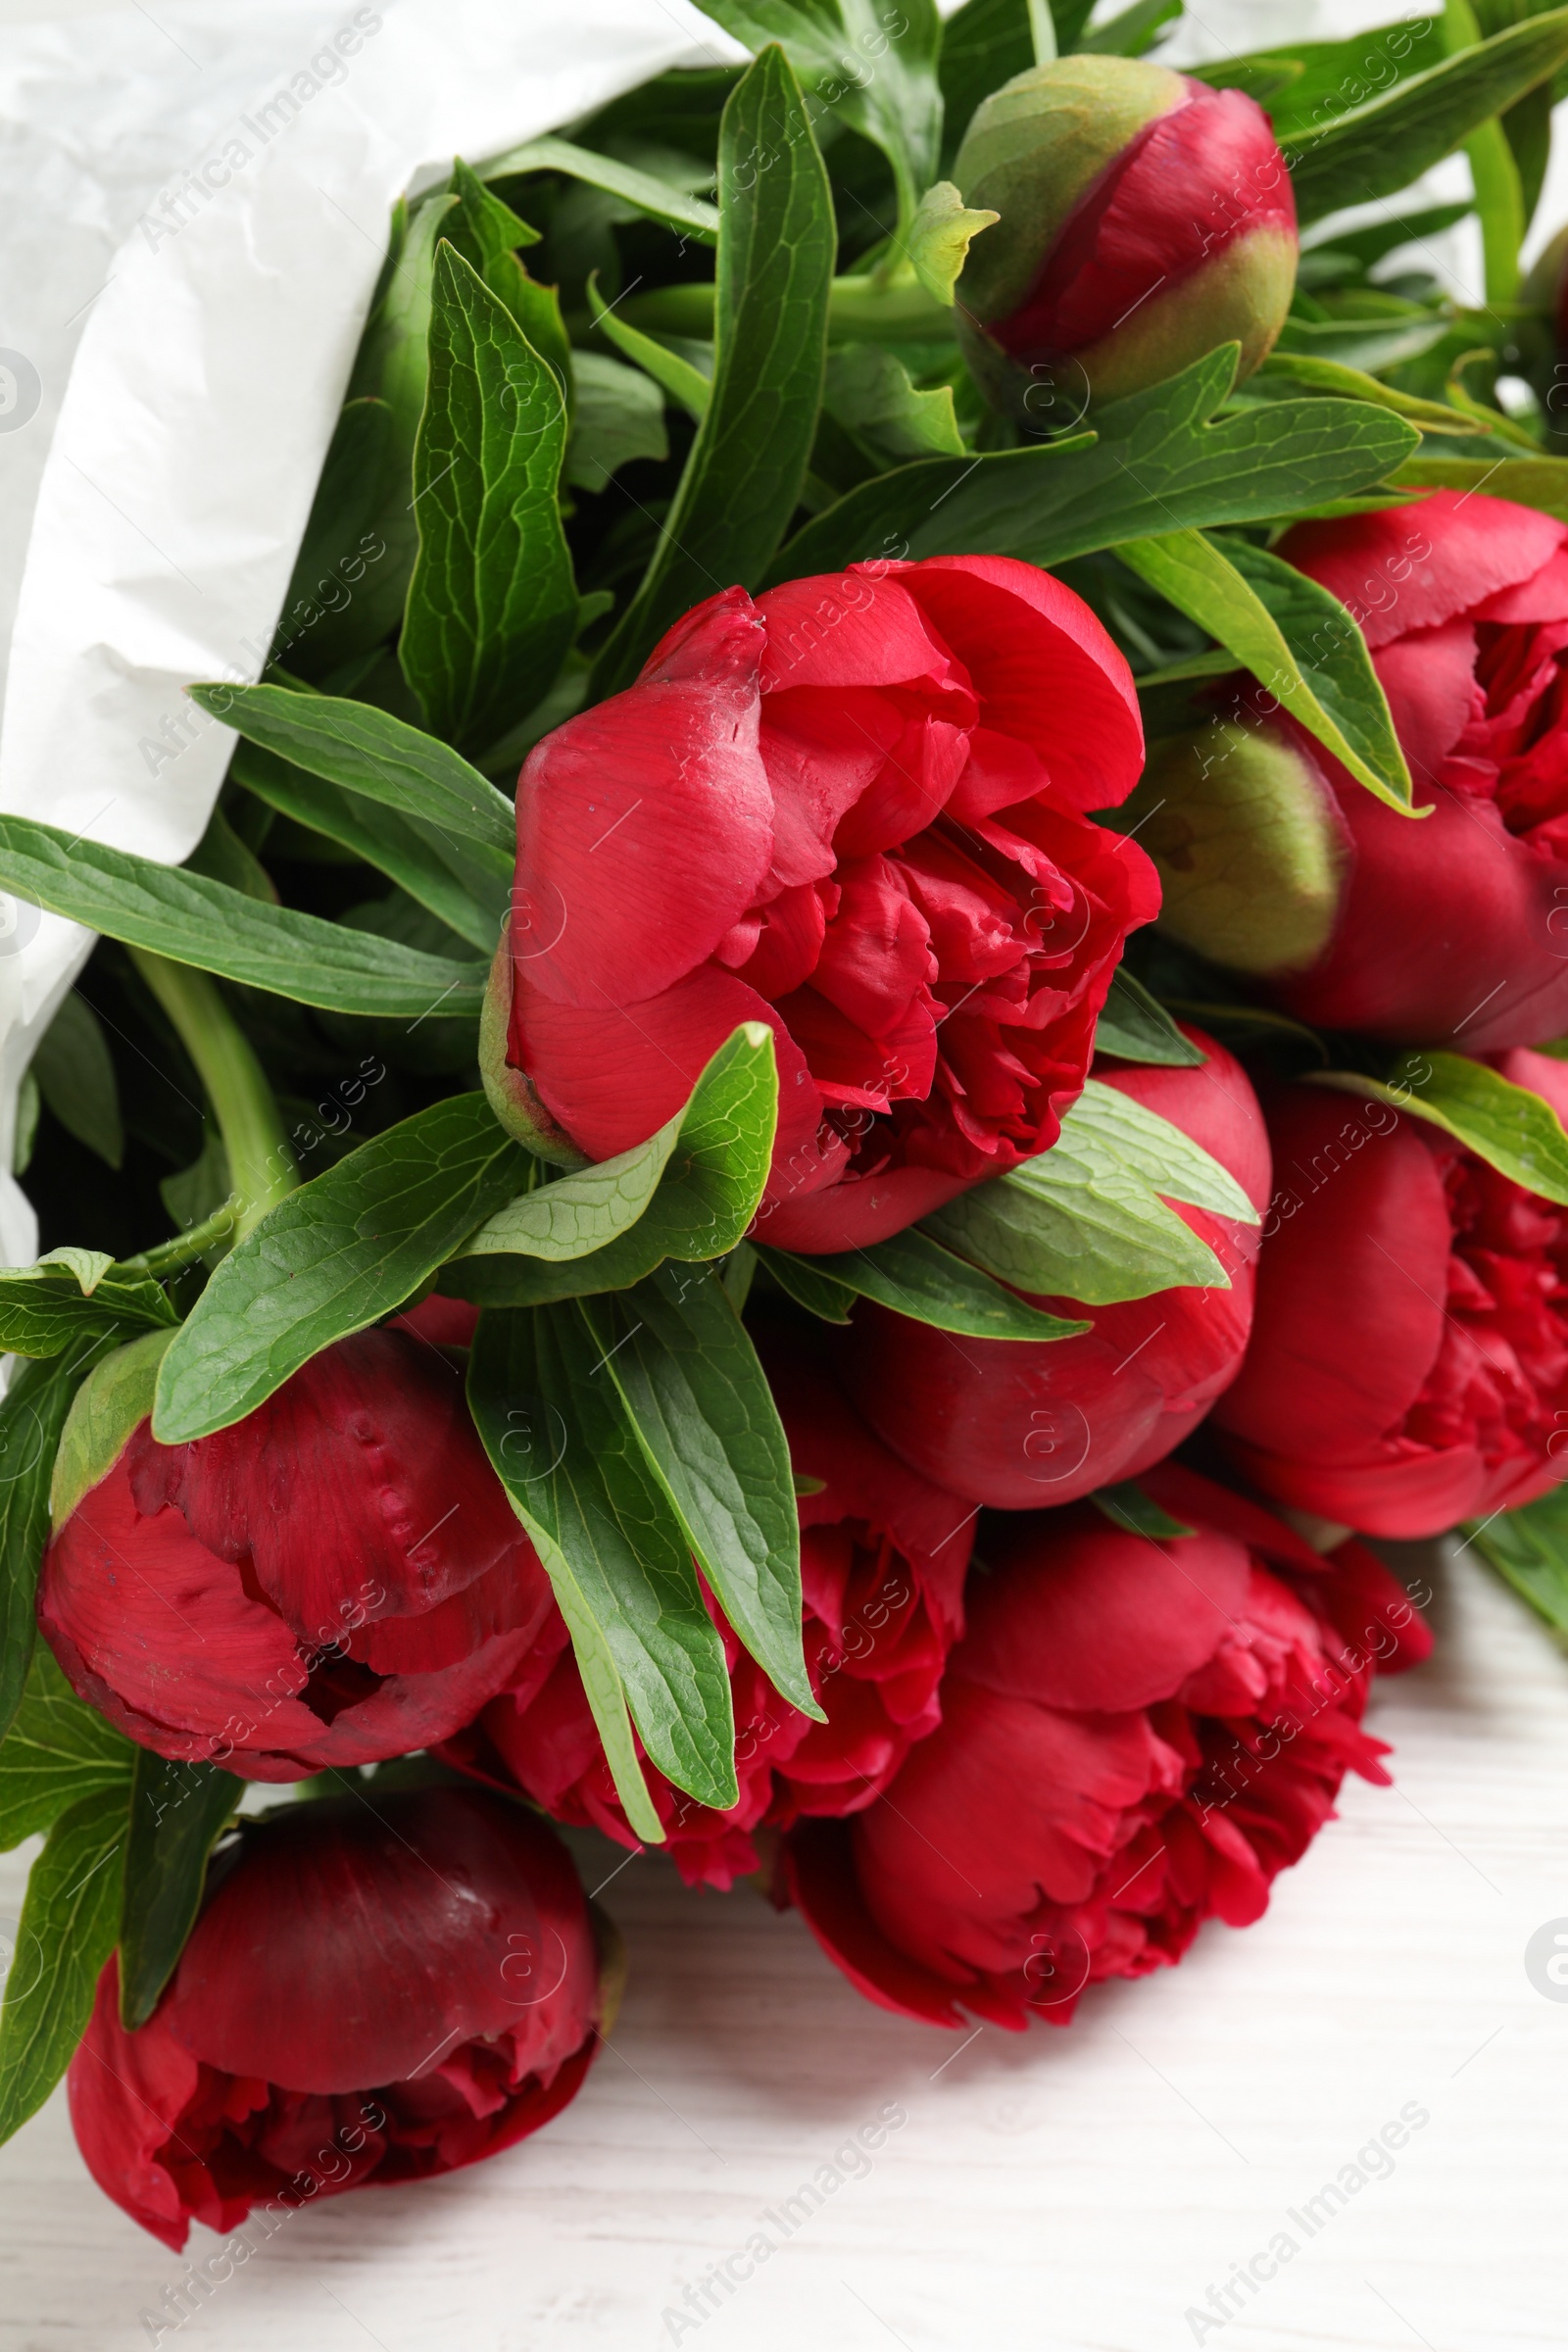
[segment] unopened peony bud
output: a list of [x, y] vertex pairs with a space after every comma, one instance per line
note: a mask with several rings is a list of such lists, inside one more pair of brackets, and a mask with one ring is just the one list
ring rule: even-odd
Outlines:
[[1240, 342], [1243, 373], [1250, 372], [1272, 348], [1293, 297], [1298, 243], [1289, 173], [1261, 108], [1239, 90], [1218, 91], [1152, 62], [1084, 54], [1034, 68], [1004, 85], [978, 108], [956, 159], [954, 175], [967, 206], [996, 210], [1001, 220], [974, 244], [957, 289], [958, 333], [968, 364], [992, 403], [1041, 431], [1069, 422], [1090, 398], [1118, 398], [1170, 376], [1220, 343]]
[[435, 2177], [494, 2154], [538, 2130], [573, 2098], [614, 2014], [620, 1963], [612, 1929], [593, 1919], [569, 1858], [550, 1830], [519, 1808], [474, 1788], [429, 1788], [303, 1803], [244, 1832], [216, 1861], [207, 1900], [157, 2012], [133, 2034], [120, 2023], [116, 1958], [103, 1971], [90, 2024], [68, 2076], [72, 2120], [82, 2156], [97, 2184], [143, 2228], [179, 2252], [193, 2221], [229, 2232], [260, 2206], [263, 2236], [309, 2201], [370, 2181], [385, 2185]]
[[1335, 923], [1350, 844], [1333, 793], [1311, 754], [1283, 724], [1216, 718], [1198, 732], [1154, 743], [1144, 778], [1129, 807], [1145, 819], [1139, 835], [1159, 872], [1162, 892], [1161, 925], [1168, 933], [1216, 961], [1262, 977], [1308, 966], [1326, 946]]

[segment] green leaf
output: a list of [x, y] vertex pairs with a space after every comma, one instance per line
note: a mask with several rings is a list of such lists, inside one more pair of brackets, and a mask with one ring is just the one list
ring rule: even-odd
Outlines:
[[1095, 412], [1095, 432], [1030, 448], [919, 462], [861, 485], [807, 525], [781, 552], [764, 584], [845, 567], [855, 562], [957, 553], [999, 553], [1054, 567], [1078, 555], [1174, 529], [1266, 519], [1377, 484], [1417, 445], [1412, 426], [1364, 403], [1322, 399], [1260, 403], [1208, 422], [1233, 386], [1238, 346], [1231, 344], [1207, 354], [1172, 378]]
[[647, 1459], [733, 1630], [784, 1697], [815, 1720], [826, 1720], [812, 1693], [803, 1652], [800, 1536], [788, 1443], [756, 1350], [718, 1278], [710, 1270], [678, 1273], [670, 1267], [631, 1290], [593, 1300], [583, 1310]]
[[[944, 101], [943, 163], [950, 169], [975, 109], [987, 96], [1037, 62], [1025, 0], [965, 0], [965, 4], [945, 21], [938, 73]], [[1064, 54], [1072, 42], [1062, 33], [1059, 9], [1056, 27], [1058, 45]]]
[[1161, 1004], [1125, 966], [1119, 966], [1113, 976], [1107, 1000], [1096, 1023], [1095, 1050], [1137, 1062], [1188, 1067], [1201, 1066], [1209, 1057], [1184, 1035]]
[[67, 995], [38, 1045], [31, 1066], [43, 1099], [51, 1113], [68, 1131], [117, 1172], [122, 1163], [124, 1142], [115, 1068], [98, 1015], [74, 989]]
[[0, 1269], [0, 1348], [29, 1357], [56, 1357], [74, 1340], [118, 1321], [138, 1325], [173, 1325], [177, 1313], [159, 1285], [148, 1275], [117, 1271], [107, 1253], [58, 1249], [29, 1268]]
[[431, 735], [372, 706], [323, 695], [303, 694], [272, 685], [238, 687], [214, 682], [188, 688], [192, 701], [249, 740], [308, 772], [475, 847], [493, 875], [509, 883], [514, 855], [515, 816], [513, 804], [456, 752]]
[[1081, 52], [1133, 57], [1141, 57], [1152, 43], [1161, 27], [1183, 14], [1183, 0], [1134, 0], [1134, 4], [1080, 38], [1077, 46]]
[[[368, 396], [378, 398], [392, 413], [392, 437], [377, 483], [377, 508], [371, 530], [386, 550], [358, 590], [366, 648], [378, 643], [401, 619], [417, 548], [417, 523], [412, 477], [415, 442], [426, 395], [431, 294], [436, 247], [457, 201], [450, 192], [436, 190], [418, 202], [410, 216], [401, 201], [395, 209], [393, 241], [360, 347], [349, 390], [351, 403]], [[345, 466], [352, 461], [353, 450], [344, 453]]]
[[[923, 189], [935, 178], [942, 126], [942, 98], [936, 71], [943, 30], [932, 0], [908, 0], [896, 11], [877, 8], [874, 0], [699, 0], [704, 11], [754, 53], [765, 53], [767, 43], [778, 43], [796, 78], [810, 92], [812, 122], [829, 113], [878, 145], [893, 167], [902, 223], [907, 225]], [[726, 185], [721, 155], [718, 186]]]
[[873, 344], [846, 344], [829, 351], [823, 400], [823, 409], [858, 442], [879, 466], [902, 463], [933, 453], [959, 454], [965, 450], [950, 384], [927, 390], [916, 389], [904, 363], [893, 353]]
[[463, 1255], [442, 1273], [444, 1291], [488, 1304], [521, 1305], [627, 1287], [651, 1274], [666, 1257], [693, 1262], [723, 1255], [736, 1247], [756, 1217], [770, 1164], [777, 1110], [777, 1081], [772, 1033], [763, 1023], [745, 1023], [710, 1057], [684, 1108], [641, 1147], [539, 1187], [508, 1204], [466, 1242]]
[[222, 1261], [164, 1359], [158, 1382], [153, 1433], [163, 1444], [178, 1445], [226, 1427], [256, 1408], [318, 1351], [398, 1308], [439, 1267], [466, 1236], [520, 1187], [528, 1158], [501, 1130], [481, 1093], [441, 1101], [363, 1145], [343, 1160], [282, 1200]]
[[[837, 1305], [836, 1293], [848, 1298], [861, 1295], [906, 1316], [959, 1335], [1002, 1340], [1049, 1341], [1073, 1336], [1091, 1327], [1085, 1322], [1064, 1320], [1032, 1307], [968, 1258], [956, 1254], [935, 1232], [936, 1219], [926, 1219], [927, 1230], [912, 1228], [868, 1249], [806, 1258], [770, 1248], [761, 1251], [763, 1261], [788, 1292], [816, 1313]], [[825, 1319], [841, 1320], [835, 1311]]]
[[1483, 423], [1461, 415], [1446, 403], [1419, 398], [1399, 390], [1359, 369], [1327, 359], [1292, 351], [1274, 351], [1249, 380], [1249, 393], [1273, 395], [1273, 385], [1296, 385], [1315, 394], [1372, 401], [1423, 427], [1448, 434], [1480, 434], [1490, 429]]
[[1266, 108], [1270, 106], [1299, 78], [1303, 70], [1298, 61], [1288, 59], [1271, 61], [1244, 58], [1226, 58], [1216, 63], [1185, 65], [1181, 70], [1189, 76], [1215, 88], [1238, 88]]
[[[1282, 72], [1287, 74], [1269, 108], [1276, 138], [1320, 132], [1346, 113], [1442, 59], [1444, 52], [1441, 9], [1434, 16], [1369, 28], [1341, 40], [1297, 41], [1222, 61], [1227, 83], [1232, 70]], [[1208, 79], [1219, 68], [1198, 69]]]
[[923, 1220], [923, 1227], [1022, 1292], [1101, 1306], [1179, 1287], [1229, 1288], [1229, 1276], [1214, 1252], [1165, 1202], [1177, 1200], [1248, 1223], [1258, 1223], [1257, 1211], [1225, 1169], [1179, 1129], [1114, 1087], [1091, 1079], [1063, 1121], [1056, 1145], [1004, 1175], [988, 1181]]
[[705, 243], [716, 241], [720, 218], [711, 206], [672, 184], [615, 159], [553, 136], [524, 142], [484, 166], [485, 177], [498, 179], [539, 172], [554, 172], [595, 187]]
[[662, 462], [669, 454], [663, 418], [663, 400], [659, 386], [648, 375], [595, 352], [577, 353], [574, 365], [577, 397], [565, 464], [565, 479], [573, 485], [595, 493], [602, 491], [622, 466], [640, 460]]
[[1538, 458], [1508, 456], [1500, 465], [1495, 455], [1485, 458], [1415, 457], [1404, 462], [1394, 478], [1396, 488], [1419, 492], [1447, 488], [1468, 491], [1488, 487], [1492, 495], [1505, 498], [1568, 521], [1568, 460], [1544, 456]]
[[1121, 562], [1237, 657], [1280, 703], [1374, 796], [1404, 811], [1412, 806], [1413, 788], [1385, 695], [1361, 630], [1339, 598], [1288, 563], [1239, 537], [1217, 543], [1199, 530], [1123, 544], [1117, 551]]
[[542, 241], [542, 233], [513, 211], [461, 157], [453, 165], [452, 186], [459, 203], [456, 212], [448, 218], [448, 236], [463, 251], [465, 235], [474, 248], [465, 253], [482, 276], [488, 264], [511, 256], [519, 247], [529, 247]]
[[269, 658], [308, 677], [322, 676], [377, 647], [398, 619], [412, 563], [414, 526], [410, 513], [413, 427], [404, 441], [394, 410], [383, 400], [364, 397], [348, 401], [335, 426]]
[[723, 1809], [738, 1801], [733, 1762], [733, 1717], [722, 1642], [704, 1606], [684, 1533], [653, 1473], [580, 1307], [570, 1301], [557, 1307], [481, 1316], [469, 1357], [469, 1403], [487, 1452], [550, 1572], [564, 1559], [578, 1600], [600, 1631], [649, 1760], [700, 1802]]
[[1303, 225], [1350, 203], [1362, 203], [1394, 194], [1462, 144], [1472, 131], [1555, 74], [1568, 60], [1568, 9], [1559, 8], [1503, 31], [1492, 39], [1399, 80], [1392, 89], [1332, 118], [1326, 127], [1275, 129], [1290, 167], [1298, 220]]
[[122, 1805], [126, 1805], [137, 1748], [93, 1707], [77, 1698], [50, 1651], [40, 1643], [33, 1655], [22, 1696], [0, 1749], [0, 1848], [13, 1848], [27, 1838], [47, 1832], [63, 1813], [85, 1798], [107, 1791], [119, 1791]]
[[150, 1332], [98, 1357], [71, 1399], [45, 1490], [48, 1526], [57, 1534], [84, 1497], [109, 1474], [136, 1427], [152, 1413], [158, 1371], [174, 1334], [172, 1329]]
[[852, 1287], [817, 1271], [818, 1260], [748, 1244], [754, 1254], [754, 1274], [757, 1267], [764, 1268], [790, 1298], [821, 1320], [848, 1326], [857, 1298], [862, 1294]]
[[1384, 1082], [1348, 1071], [1311, 1072], [1311, 1082], [1386, 1102], [1422, 1117], [1445, 1130], [1510, 1180], [1558, 1204], [1568, 1206], [1568, 1138], [1555, 1111], [1538, 1094], [1510, 1082], [1485, 1064], [1456, 1054], [1412, 1052], [1399, 1057]]
[[604, 696], [629, 683], [654, 644], [680, 615], [722, 586], [758, 586], [798, 503], [811, 450], [825, 364], [827, 308], [835, 246], [831, 190], [795, 79], [780, 51], [769, 48], [753, 64], [724, 108], [718, 181], [723, 197], [717, 260], [714, 376], [711, 393], [648, 572], [595, 666], [591, 691]]
[[226, 817], [221, 808], [215, 806], [200, 841], [184, 861], [185, 869], [236, 889], [257, 902], [274, 906], [279, 904], [279, 895], [263, 865]]
[[41, 1099], [36, 1079], [30, 1068], [24, 1072], [19, 1085], [11, 1159], [11, 1174], [20, 1178], [30, 1164], [41, 1108]]
[[1464, 1522], [1464, 1540], [1459, 1548], [1478, 1549], [1516, 1591], [1558, 1632], [1568, 1632], [1568, 1491], [1557, 1484], [1536, 1500], [1517, 1509], [1499, 1512], [1484, 1522]]
[[589, 306], [594, 325], [629, 360], [644, 370], [662, 391], [698, 422], [705, 416], [711, 394], [711, 380], [692, 364], [615, 315], [614, 307], [604, 304], [595, 271], [586, 282]]
[[0, 886], [108, 936], [222, 977], [325, 1009], [371, 1015], [425, 1017], [439, 1002], [449, 1016], [476, 1015], [482, 1002], [486, 967], [418, 953], [288, 908], [263, 905], [221, 884], [21, 817], [0, 815]]
[[1172, 1517], [1150, 1498], [1135, 1479], [1092, 1492], [1089, 1498], [1114, 1525], [1126, 1531], [1155, 1541], [1174, 1540], [1192, 1536], [1196, 1530]]
[[906, 256], [919, 281], [935, 299], [947, 305], [954, 304], [956, 283], [962, 272], [973, 238], [1001, 219], [995, 211], [966, 208], [956, 184], [941, 179], [925, 190], [906, 239]]
[[169, 1761], [147, 1749], [137, 1749], [131, 1788], [119, 1935], [120, 2014], [123, 2027], [133, 2032], [151, 2017], [199, 1912], [212, 1845], [237, 1807], [247, 1783], [210, 1764]]
[[399, 649], [399, 661], [436, 734], [480, 753], [524, 717], [550, 687], [576, 630], [577, 595], [557, 498], [567, 428], [563, 387], [502, 304], [460, 254], [445, 246], [437, 254], [432, 300], [429, 387], [415, 453], [415, 500], [420, 539]]
[[496, 870], [498, 860], [450, 832], [346, 790], [244, 741], [235, 750], [230, 776], [271, 808], [347, 848], [395, 881], [460, 937], [487, 954], [493, 951], [508, 905], [508, 882]]
[[1324, 237], [1336, 253], [1346, 253], [1367, 270], [1405, 244], [1422, 242], [1438, 235], [1468, 216], [1474, 207], [1469, 197], [1457, 201], [1379, 220], [1351, 229], [1336, 228]]
[[1286, 318], [1275, 349], [1284, 356], [1318, 358], [1364, 372], [1392, 368], [1420, 358], [1444, 342], [1453, 331], [1446, 315], [1406, 313], [1388, 318], [1349, 318], [1315, 320], [1294, 317]]
[[[21, 1702], [34, 1649], [36, 1586], [42, 1554], [50, 1534], [49, 1493], [56, 1452], [75, 1391], [97, 1351], [113, 1343], [107, 1331], [89, 1337], [48, 1361], [24, 1361], [15, 1368], [0, 1405], [0, 1740], [4, 1739]], [[7, 1751], [0, 1745], [0, 1770]]]
[[17, 1952], [0, 2013], [0, 2143], [9, 2138], [43, 2103], [67, 2068], [89, 2021], [100, 1974], [117, 1942], [127, 1804], [122, 1789], [84, 1797], [59, 1818], [30, 1872], [17, 1937]]

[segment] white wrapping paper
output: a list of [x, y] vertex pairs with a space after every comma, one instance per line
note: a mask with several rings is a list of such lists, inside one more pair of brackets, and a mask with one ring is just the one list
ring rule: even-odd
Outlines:
[[[462, 153], [475, 163], [572, 118], [671, 65], [727, 62], [742, 54], [685, 0], [272, 0], [261, 5], [157, 3], [157, 20], [140, 10], [0, 30], [0, 220], [8, 223], [0, 284], [0, 649], [6, 675], [0, 733], [0, 808], [176, 862], [202, 834], [234, 738], [194, 711], [181, 689], [198, 677], [256, 677], [277, 616], [385, 247], [395, 197]], [[92, 941], [78, 926], [0, 898], [0, 1170], [8, 1168], [18, 1082]], [[32, 1210], [9, 1174], [0, 1174], [0, 1259], [23, 1263], [36, 1248]]]

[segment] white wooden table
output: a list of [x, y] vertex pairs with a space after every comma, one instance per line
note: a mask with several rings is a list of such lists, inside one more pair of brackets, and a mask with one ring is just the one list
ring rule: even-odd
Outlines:
[[[1206, 2345], [1561, 2352], [1568, 2296], [1568, 2009], [1531, 1987], [1522, 1957], [1532, 1931], [1568, 1910], [1568, 1660], [1483, 1571], [1462, 1559], [1444, 1576], [1434, 1663], [1378, 1692], [1373, 1726], [1396, 1746], [1395, 1790], [1348, 1783], [1343, 1809], [1255, 1928], [1209, 1926], [1180, 1970], [1092, 1995], [1069, 2030], [954, 2036], [901, 2022], [864, 2004], [822, 1959], [803, 1925], [749, 1896], [695, 1896], [654, 1858], [629, 1862], [604, 1891], [628, 1942], [632, 1978], [619, 2026], [576, 2104], [542, 2135], [494, 2161], [421, 2188], [364, 2191], [299, 2214], [186, 2324], [160, 2338], [238, 2352], [645, 2352], [701, 2339], [702, 2351], [1163, 2352], [1199, 2341], [1186, 2312], [1285, 2230], [1301, 2249]], [[78, 2163], [61, 2095], [0, 2154], [0, 2352], [125, 2352], [152, 2339], [141, 2320], [185, 2268], [101, 2197]], [[682, 2297], [889, 2103], [905, 2113], [863, 2178], [850, 2178], [699, 2325]], [[1431, 2115], [1395, 2161], [1311, 2236], [1290, 2219], [1410, 2101]], [[583, 1838], [585, 1869], [612, 1872], [619, 1851]], [[16, 1909], [20, 1870], [0, 1879], [0, 1909]]]

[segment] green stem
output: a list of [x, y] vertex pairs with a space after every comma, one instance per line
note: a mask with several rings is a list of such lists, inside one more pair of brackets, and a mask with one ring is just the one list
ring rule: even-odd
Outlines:
[[[952, 340], [954, 333], [954, 311], [936, 301], [913, 278], [880, 284], [874, 273], [840, 277], [832, 282], [829, 311], [829, 340], [835, 342], [863, 339], [931, 342]], [[682, 283], [662, 287], [632, 298], [621, 306], [621, 316], [644, 330], [707, 340], [713, 335], [714, 286], [710, 283]]]
[[231, 1242], [235, 1238], [236, 1210], [233, 1202], [226, 1200], [204, 1220], [166, 1242], [120, 1262], [120, 1267], [150, 1274], [161, 1280], [193, 1262], [218, 1244]]
[[274, 1097], [255, 1054], [211, 977], [193, 968], [133, 947], [128, 954], [185, 1045], [205, 1088], [227, 1156], [232, 1193], [229, 1206], [219, 1214], [231, 1216], [234, 1241], [242, 1240], [279, 1200], [298, 1185], [298, 1174]]

